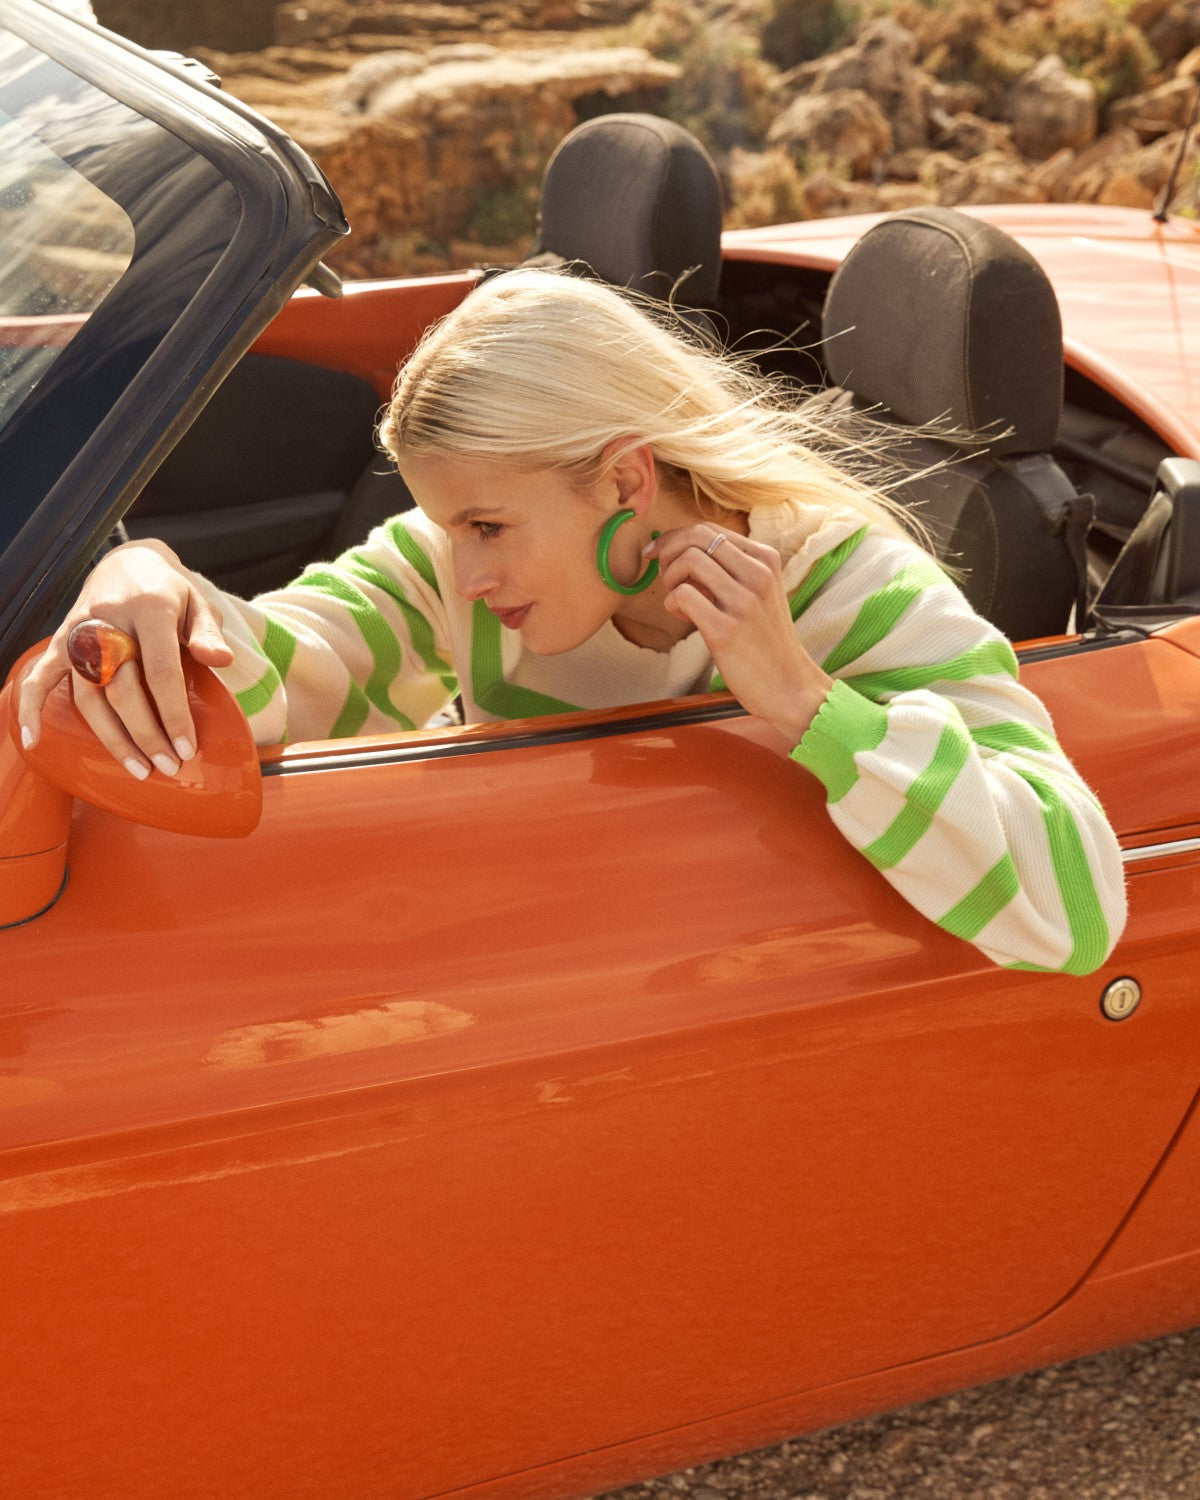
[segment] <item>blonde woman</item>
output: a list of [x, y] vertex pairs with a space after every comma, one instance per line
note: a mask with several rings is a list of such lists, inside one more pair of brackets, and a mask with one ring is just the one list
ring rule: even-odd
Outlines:
[[71, 623], [97, 615], [136, 637], [142, 654], [103, 689], [71, 676], [77, 706], [100, 739], [134, 776], [174, 773], [195, 747], [179, 665], [180, 642], [234, 691], [261, 744], [422, 726], [459, 691], [470, 722], [675, 698], [722, 684], [787, 738], [797, 775], [820, 778], [836, 826], [918, 910], [998, 963], [1086, 973], [1104, 961], [1125, 922], [1120, 852], [1101, 808], [1060, 751], [1044, 707], [1018, 683], [1014, 652], [907, 533], [879, 494], [818, 451], [829, 436], [752, 374], [674, 334], [610, 288], [564, 275], [526, 269], [489, 280], [428, 334], [402, 372], [380, 432], [419, 508], [376, 529], [361, 547], [248, 604], [219, 592], [159, 544], [131, 544], [106, 556], [26, 685], [19, 711], [26, 741], [34, 741], [46, 692], [70, 670], [64, 646]]

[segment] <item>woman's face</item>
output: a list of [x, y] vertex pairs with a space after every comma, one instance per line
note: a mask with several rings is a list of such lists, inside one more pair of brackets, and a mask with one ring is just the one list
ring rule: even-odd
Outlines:
[[[427, 456], [404, 459], [403, 474], [421, 510], [450, 536], [455, 589], [466, 600], [482, 600], [507, 629], [519, 631], [525, 646], [537, 654], [557, 654], [582, 644], [613, 615], [623, 598], [605, 587], [596, 567], [596, 548], [601, 529], [621, 503], [622, 479], [613, 471], [592, 486], [578, 486], [556, 469], [518, 467], [484, 460]], [[611, 547], [611, 565], [618, 579], [629, 582], [643, 571], [639, 548], [650, 536], [641, 515], [620, 527]]]

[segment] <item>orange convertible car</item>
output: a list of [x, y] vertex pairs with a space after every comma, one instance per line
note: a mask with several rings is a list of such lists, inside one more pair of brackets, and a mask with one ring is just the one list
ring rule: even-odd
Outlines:
[[[116, 523], [168, 537], [196, 565], [241, 590], [275, 581], [336, 544], [372, 484], [371, 419], [418, 330], [470, 290], [472, 275], [348, 286], [340, 299], [318, 259], [345, 229], [328, 185], [290, 141], [197, 78], [30, 0], [0, 0], [0, 653], [10, 684], [0, 704], [0, 1491], [21, 1498], [572, 1497], [920, 1397], [1200, 1321], [1200, 586], [1200, 236], [1195, 225], [1083, 208], [984, 210], [1048, 271], [1064, 313], [1067, 405], [1048, 462], [1073, 500], [1090, 493], [1092, 616], [1070, 597], [1021, 655], [1069, 750], [1108, 808], [1126, 853], [1132, 917], [1111, 962], [1089, 978], [1000, 970], [920, 917], [846, 844], [770, 733], [724, 694], [611, 711], [254, 751], [238, 710], [210, 677], [193, 678], [203, 753], [177, 780], [136, 783], [92, 748], [61, 698], [28, 758], [12, 732], [12, 681]], [[830, 277], [866, 224], [838, 221], [727, 236], [718, 310], [733, 335], [818, 324]]]

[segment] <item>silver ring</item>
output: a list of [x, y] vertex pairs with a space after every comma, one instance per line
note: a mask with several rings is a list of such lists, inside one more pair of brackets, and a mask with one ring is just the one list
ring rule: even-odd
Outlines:
[[726, 537], [724, 532], [718, 532], [711, 543], [705, 550], [705, 555], [712, 556], [720, 545], [725, 542]]

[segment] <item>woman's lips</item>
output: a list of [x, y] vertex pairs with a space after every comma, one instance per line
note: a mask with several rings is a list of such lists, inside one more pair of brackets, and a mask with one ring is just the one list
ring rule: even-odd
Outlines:
[[518, 608], [503, 609], [493, 606], [488, 606], [497, 617], [505, 628], [512, 630], [519, 629], [532, 607], [532, 603]]

